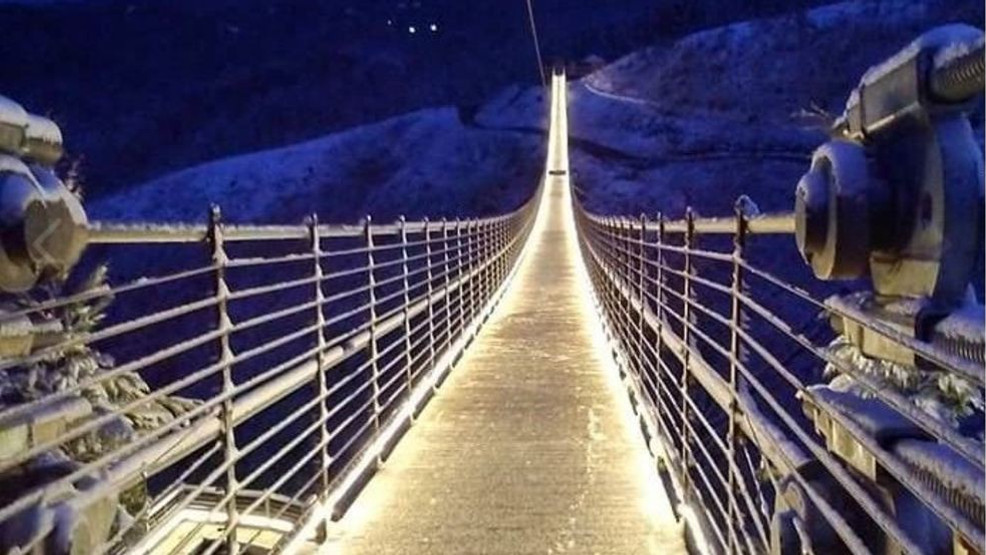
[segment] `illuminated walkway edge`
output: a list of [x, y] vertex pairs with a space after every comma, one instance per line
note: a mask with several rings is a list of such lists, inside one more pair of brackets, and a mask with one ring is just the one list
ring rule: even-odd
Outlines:
[[340, 522], [335, 523], [322, 550], [328, 553], [683, 553], [683, 538], [641, 437], [596, 318], [577, 248], [569, 191], [564, 77], [553, 80], [552, 122], [542, 203], [526, 252], [504, 298], [443, 387]]

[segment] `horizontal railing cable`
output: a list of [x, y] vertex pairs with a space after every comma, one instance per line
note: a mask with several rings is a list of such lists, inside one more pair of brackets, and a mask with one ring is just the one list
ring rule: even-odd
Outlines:
[[[185, 535], [169, 543], [173, 550], [198, 549], [205, 522], [224, 522], [219, 539], [202, 548], [203, 553], [238, 544], [251, 524], [250, 517], [272, 500], [285, 503], [273, 518], [297, 519], [280, 543], [290, 543], [307, 531], [313, 510], [355, 487], [353, 475], [393, 432], [392, 422], [414, 414], [405, 407], [420, 404], [475, 334], [511, 276], [531, 230], [541, 195], [540, 190], [516, 212], [491, 218], [353, 225], [243, 226], [223, 224], [215, 211], [208, 225], [91, 225], [90, 239], [112, 257], [114, 245], [159, 252], [181, 244], [199, 244], [212, 261], [194, 269], [175, 271], [54, 298], [17, 309], [3, 318], [40, 318], [84, 304], [111, 298], [131, 315], [82, 333], [69, 332], [26, 356], [0, 359], [0, 369], [12, 374], [55, 361], [67, 350], [108, 348], [126, 353], [117, 361], [48, 393], [0, 408], [0, 422], [31, 426], [35, 415], [58, 411], [67, 402], [86, 415], [50, 436], [39, 436], [0, 461], [0, 470], [11, 470], [52, 452], [71, 453], [74, 446], [122, 419], [181, 402], [185, 407], [120, 444], [101, 447], [64, 474], [14, 492], [0, 511], [0, 527], [30, 510], [57, 511], [65, 501], [82, 508], [142, 483], [147, 499], [127, 516], [126, 523], [92, 549], [101, 553], [149, 548], [180, 528]], [[135, 380], [155, 384], [98, 412], [91, 412], [87, 396], [99, 388], [114, 388], [117, 380]], [[190, 302], [171, 300], [175, 291], [212, 286], [211, 294]], [[67, 500], [59, 493], [97, 475], [100, 486]], [[23, 547], [36, 548], [58, 522], [49, 518]], [[144, 266], [164, 268], [179, 257], [166, 256]], [[236, 500], [258, 486], [261, 492], [243, 504]], [[175, 528], [176, 519], [192, 518], [193, 527]], [[234, 256], [228, 250], [241, 243], [248, 256]]]
[[[798, 330], [758, 299], [762, 287], [745, 279], [744, 273], [790, 293], [809, 310], [824, 311], [854, 321], [939, 366], [939, 372], [950, 372], [982, 388], [982, 369], [928, 343], [909, 337], [860, 312], [817, 300], [809, 293], [756, 266], [740, 247], [753, 235], [790, 235], [794, 220], [788, 215], [699, 219], [690, 214], [683, 220], [611, 217], [589, 214], [573, 199], [580, 244], [599, 309], [628, 380], [637, 385], [628, 388], [654, 420], [644, 427], [660, 438], [678, 495], [708, 505], [699, 512], [721, 551], [771, 551], [766, 525], [773, 526], [769, 503], [786, 495], [782, 483], [794, 483], [810, 503], [792, 518], [798, 536], [814, 543], [865, 554], [876, 548], [875, 538], [858, 534], [855, 513], [843, 514], [830, 499], [854, 505], [890, 541], [907, 552], [921, 552], [920, 544], [861, 480], [791, 405], [810, 403], [852, 436], [886, 472], [911, 492], [929, 511], [976, 546], [984, 542], [981, 526], [914, 475], [914, 471], [850, 418], [828, 405], [815, 394], [816, 383], [802, 373], [811, 364], [824, 365], [852, 378], [896, 414], [982, 471], [984, 445], [922, 411], [903, 395], [880, 384]], [[804, 510], [815, 510], [838, 538], [807, 538]], [[733, 250], [715, 251], [697, 245], [703, 235], [733, 236]], [[774, 354], [781, 342], [813, 357], [793, 362], [789, 354], [782, 358]], [[805, 469], [816, 463], [832, 485], [822, 488], [815, 473], [806, 474]], [[765, 482], [756, 468], [749, 448], [769, 469]], [[713, 276], [732, 272], [732, 285], [718, 282]], [[704, 259], [723, 269], [701, 268], [693, 263]], [[732, 347], [720, 337], [728, 332], [735, 338]], [[736, 378], [722, 377], [732, 367]], [[724, 362], [718, 367], [706, 354]], [[707, 399], [717, 408], [709, 413]], [[781, 335], [766, 334], [768, 327]]]

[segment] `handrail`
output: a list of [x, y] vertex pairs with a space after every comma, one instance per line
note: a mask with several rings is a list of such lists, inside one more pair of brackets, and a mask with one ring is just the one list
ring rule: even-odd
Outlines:
[[[746, 245], [757, 235], [796, 256], [793, 242], [768, 237], [793, 235], [793, 215], [747, 215], [738, 209], [734, 217], [698, 219], [690, 209], [683, 220], [589, 214], [573, 194], [574, 211], [582, 252], [602, 319], [648, 435], [658, 440], [655, 454], [665, 460], [678, 500], [696, 510], [712, 552], [755, 552], [776, 550], [777, 530], [767, 535], [764, 529], [786, 525], [805, 533], [805, 522], [814, 522], [810, 539], [814, 552], [843, 551], [868, 554], [889, 541], [908, 552], [924, 552], [927, 539], [897, 520], [896, 511], [872, 493], [873, 487], [905, 492], [956, 537], [982, 551], [984, 542], [981, 512], [985, 494], [975, 488], [984, 466], [983, 443], [935, 420], [901, 394], [877, 385], [872, 377], [830, 351], [831, 329], [823, 338], [812, 337], [787, 322], [793, 312], [810, 318], [821, 310], [842, 316], [939, 365], [937, 371], [965, 381], [982, 394], [981, 372], [937, 345], [918, 341], [861, 312], [853, 312], [827, 302], [759, 267]], [[826, 366], [849, 377], [870, 396], [864, 400], [881, 417], [846, 412], [820, 378]], [[935, 476], [934, 469], [893, 448], [897, 439], [936, 446], [968, 469], [969, 476]], [[739, 459], [739, 453], [750, 448], [770, 480]], [[755, 498], [773, 500], [773, 515], [758, 510]], [[724, 249], [722, 240], [702, 242], [709, 236], [731, 237], [732, 248]], [[771, 298], [779, 293], [794, 301], [784, 305]], [[848, 441], [859, 446], [855, 452], [841, 447]], [[892, 435], [883, 430], [892, 422]]]
[[[502, 216], [450, 221], [399, 221], [385, 224], [333, 225], [259, 226], [226, 225], [215, 212], [208, 225], [115, 224], [94, 222], [89, 228], [91, 243], [137, 248], [156, 253], [174, 244], [201, 244], [212, 259], [195, 268], [174, 270], [161, 261], [159, 275], [46, 300], [9, 314], [3, 319], [55, 317], [106, 297], [125, 310], [92, 332], [67, 331], [25, 357], [0, 359], [0, 369], [15, 374], [59, 362], [66, 351], [110, 349], [115, 364], [79, 376], [77, 380], [0, 409], [0, 428], [24, 431], [22, 448], [0, 454], [0, 471], [8, 471], [54, 452], [71, 454], [122, 421], [130, 430], [145, 418], [159, 418], [153, 426], [129, 432], [126, 441], [94, 448], [73, 469], [18, 492], [0, 510], [0, 527], [36, 509], [53, 517], [39, 520], [19, 547], [26, 552], [44, 543], [61, 527], [71, 526], [56, 517], [69, 507], [81, 513], [133, 490], [147, 487], [147, 498], [111, 536], [89, 529], [93, 552], [145, 551], [161, 545], [176, 518], [193, 518], [195, 525], [172, 548], [213, 552], [222, 545], [236, 552], [243, 531], [268, 518], [284, 524], [284, 515], [267, 512], [269, 498], [289, 500], [280, 509], [297, 508], [281, 543], [305, 541], [315, 513], [338, 513], [419, 409], [487, 318], [513, 272], [532, 227], [541, 189], [523, 207]], [[204, 522], [226, 522], [221, 541], [196, 546]], [[147, 379], [157, 385], [143, 393], [112, 400], [122, 386]], [[212, 291], [191, 301], [172, 302], [169, 295], [211, 285]], [[168, 502], [169, 519], [151, 521], [157, 504], [179, 492], [182, 498]], [[251, 504], [241, 507], [236, 498], [259, 485], [266, 487]], [[233, 257], [226, 248], [233, 242], [249, 243], [249, 256]], [[54, 433], [39, 434], [37, 426], [53, 418]], [[262, 271], [271, 264], [279, 264], [276, 272]], [[198, 472], [180, 472], [189, 464]]]
[[[142, 245], [158, 243], [197, 243], [208, 239], [211, 227], [207, 224], [197, 224], [94, 222], [88, 228], [88, 240], [90, 244], [135, 244]], [[224, 225], [224, 240], [234, 242], [269, 241], [304, 240], [311, 236], [310, 226], [300, 225]], [[365, 226], [361, 224], [321, 224], [316, 227], [318, 236], [322, 238], [359, 238], [363, 236]], [[400, 223], [371, 224], [373, 235], [378, 237], [399, 235], [401, 231]], [[478, 225], [489, 225], [504, 222], [510, 215], [499, 215], [467, 220]], [[419, 234], [424, 231], [425, 221], [406, 221], [406, 233]]]
[[[779, 213], [752, 216], [745, 219], [748, 234], [793, 234], [795, 230], [794, 213]], [[697, 217], [692, 219], [691, 225], [696, 233], [733, 235], [736, 228], [736, 217]], [[642, 225], [648, 232], [657, 231], [659, 225], [663, 225], [665, 232], [670, 233], [685, 233], [689, 225], [687, 219], [665, 220], [660, 224], [654, 221], [649, 221], [642, 224], [639, 219], [626, 218], [625, 224], [633, 231], [639, 231]], [[612, 217], [585, 213], [585, 218], [593, 223], [602, 224]]]

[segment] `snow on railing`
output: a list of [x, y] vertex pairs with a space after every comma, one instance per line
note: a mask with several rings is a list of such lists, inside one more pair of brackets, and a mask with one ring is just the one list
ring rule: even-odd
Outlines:
[[[982, 421], [983, 368], [980, 362], [964, 359], [936, 344], [919, 341], [851, 306], [817, 299], [839, 291], [830, 284], [815, 281], [805, 267], [789, 264], [796, 259], [793, 215], [746, 215], [742, 198], [732, 218], [697, 218], [691, 211], [681, 220], [597, 216], [587, 212], [575, 201], [580, 240], [602, 318], [652, 448], [665, 464], [679, 502], [701, 518], [701, 531], [713, 552], [879, 552], [889, 544], [916, 553], [962, 544], [983, 553], [983, 432], [967, 434], [960, 421]], [[866, 328], [900, 350], [913, 352], [932, 363], [927, 371], [869, 359], [840, 340], [821, 316], [836, 316]], [[966, 392], [967, 398], [946, 397], [957, 390]]]
[[[5, 549], [93, 552], [235, 552], [242, 546], [283, 546], [306, 541], [341, 511], [427, 401], [497, 302], [531, 229], [538, 195], [517, 211], [500, 217], [436, 222], [424, 221], [356, 225], [227, 226], [215, 211], [208, 225], [92, 225], [89, 239], [112, 264], [137, 275], [152, 267], [154, 274], [118, 285], [93, 287], [26, 303], [2, 316], [5, 322], [64, 320], [66, 330], [20, 355], [1, 358], [3, 403], [0, 407], [0, 476], [23, 476], [19, 483], [4, 484], [0, 523]], [[95, 315], [94, 325], [73, 329], [75, 314]]]

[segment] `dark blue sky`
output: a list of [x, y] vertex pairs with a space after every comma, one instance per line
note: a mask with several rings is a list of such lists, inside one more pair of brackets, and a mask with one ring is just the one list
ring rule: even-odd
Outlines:
[[[0, 4], [5, 35], [0, 53], [0, 91], [34, 111], [49, 114], [64, 127], [70, 160], [81, 158], [89, 194], [97, 195], [212, 158], [295, 142], [428, 106], [478, 104], [510, 83], [535, 83], [538, 78], [524, 0], [424, 0], [348, 1], [291, 0], [143, 1], [92, 0], [33, 6]], [[616, 2], [577, 0], [533, 0], [545, 59], [578, 59], [593, 53], [609, 59], [690, 29], [819, 1], [739, 0], [623, 0]]]

